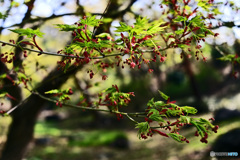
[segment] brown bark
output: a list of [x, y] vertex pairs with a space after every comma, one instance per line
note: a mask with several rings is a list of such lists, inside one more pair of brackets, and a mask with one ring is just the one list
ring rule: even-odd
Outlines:
[[185, 55], [184, 58], [183, 64], [187, 75], [189, 79], [191, 88], [193, 92], [193, 94], [195, 98], [195, 103], [197, 104], [196, 107], [198, 109], [198, 113], [208, 112], [209, 111], [207, 106], [204, 102], [202, 96], [202, 95], [199, 90], [197, 82], [195, 77], [194, 74], [191, 64], [191, 63], [187, 57]]
[[[12, 114], [12, 122], [9, 128], [9, 131], [7, 137], [7, 141], [4, 147], [0, 160], [21, 160], [26, 152], [28, 145], [32, 139], [33, 137], [34, 126], [36, 122], [37, 117], [41, 110], [45, 102], [46, 101], [37, 96], [32, 94], [25, 103], [15, 110]], [[73, 68], [64, 74], [64, 73], [56, 68], [56, 69], [51, 72], [42, 82], [40, 86], [36, 89], [40, 94], [44, 94], [44, 92], [45, 92], [52, 89], [58, 88], [72, 75], [76, 73], [77, 69], [78, 68]]]

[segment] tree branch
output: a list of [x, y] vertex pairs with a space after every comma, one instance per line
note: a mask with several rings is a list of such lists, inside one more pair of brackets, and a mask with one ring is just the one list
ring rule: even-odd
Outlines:
[[[124, 115], [129, 119], [135, 123], [139, 123], [130, 116], [133, 116], [138, 117], [142, 115], [146, 115], [146, 113], [144, 112], [129, 113], [117, 111], [104, 109], [100, 109], [95, 107], [96, 106], [88, 107], [80, 106], [66, 103], [62, 103], [63, 106], [65, 106], [77, 109], [89, 110], [94, 111], [99, 111], [111, 113], [120, 114]], [[56, 104], [57, 102], [57, 101], [50, 98], [46, 97], [42, 95], [36, 91], [33, 91], [32, 94], [39, 96], [41, 98], [50, 102], [52, 102]]]
[[[72, 58], [85, 59], [85, 57], [81, 56], [77, 56], [67, 55], [50, 52], [42, 51], [37, 50], [24, 47], [20, 47], [21, 48], [24, 50], [26, 50], [34, 52], [41, 54], [51, 55], [54, 56], [67, 57]], [[113, 54], [105, 55], [94, 57], [87, 57], [90, 59], [102, 59], [106, 57], [122, 56], [127, 55], [124, 53], [117, 53]], [[6, 42], [0, 40], [0, 43], [14, 47], [19, 47], [19, 46], [18, 45]], [[142, 52], [152, 52], [153, 50], [153, 49], [151, 50], [139, 50]], [[163, 51], [169, 48], [169, 46], [166, 47], [162, 49], [158, 49], [159, 51]], [[101, 55], [101, 52], [100, 53]]]
[[11, 108], [11, 109], [6, 112], [7, 115], [9, 115], [16, 109], [20, 106], [24, 104], [29, 98], [31, 96], [28, 97], [19, 103], [15, 106]]
[[[42, 21], [52, 20], [51, 19], [62, 17], [65, 16], [72, 16], [76, 15], [74, 16], [79, 16], [79, 14], [74, 12], [75, 13], [68, 13], [56, 15], [54, 13], [52, 16], [48, 17], [40, 17], [36, 18], [23, 21], [21, 23], [15, 24], [5, 27], [0, 27], [0, 30], [9, 28], [14, 27], [18, 27], [22, 25], [23, 24], [29, 24], [29, 23], [31, 24], [35, 22]], [[93, 15], [105, 15], [102, 13], [90, 13]]]

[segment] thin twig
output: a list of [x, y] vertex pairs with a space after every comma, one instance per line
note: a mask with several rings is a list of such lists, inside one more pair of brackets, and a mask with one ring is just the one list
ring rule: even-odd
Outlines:
[[28, 96], [28, 97], [15, 106], [6, 112], [5, 114], [9, 115], [20, 106], [26, 102], [30, 96]]
[[[67, 57], [72, 58], [84, 59], [86, 57], [81, 56], [77, 57], [79, 56], [68, 55], [60, 54], [51, 52], [41, 51], [37, 50], [24, 47], [20, 47], [24, 50], [26, 50], [42, 54], [50, 55], [55, 56]], [[121, 56], [123, 54], [121, 53], [117, 53], [119, 54], [114, 54], [102, 56], [94, 57], [88, 57], [91, 59], [101, 59], [105, 57], [117, 56]], [[11, 43], [5, 42], [0, 40], [0, 43], [15, 47], [19, 47], [20, 46]]]
[[126, 115], [128, 118], [129, 119], [135, 123], [139, 123], [127, 114], [129, 113], [127, 113], [122, 115]]
[[[55, 53], [51, 52], [41, 51], [33, 49], [32, 49], [25, 47], [20, 47], [24, 50], [26, 50], [34, 52], [41, 54], [43, 54], [55, 56], [65, 57], [74, 58], [83, 59], [86, 57], [80, 56], [67, 55]], [[102, 53], [101, 52], [99, 53], [104, 55], [100, 56], [94, 57], [87, 57], [90, 59], [102, 59], [106, 57], [120, 56], [124, 56], [126, 54], [124, 53], [120, 53], [110, 54], [106, 55]], [[6, 42], [0, 40], [0, 43], [11, 46], [15, 47], [19, 47], [18, 45]], [[151, 50], [139, 50], [142, 52], [152, 52], [153, 50], [153, 49]], [[159, 51], [163, 51], [169, 48], [170, 47], [165, 47], [167, 48], [159, 49]]]
[[[23, 23], [25, 24], [37, 22], [42, 21], [52, 20], [51, 19], [62, 17], [65, 16], [80, 16], [75, 12], [73, 13], [66, 13], [57, 15], [53, 14], [52, 16], [48, 17], [39, 17], [34, 19], [30, 19], [26, 21], [24, 21], [21, 23], [11, 25], [3, 28], [3, 29], [7, 29], [8, 28], [21, 26]], [[104, 15], [101, 13], [90, 13], [93, 15]]]
[[[105, 9], [103, 13], [103, 14], [102, 13], [100, 19], [104, 18], [103, 17], [104, 14], [105, 15], [111, 3], [111, 0], [109, 0], [109, 1], [106, 8]], [[96, 33], [97, 29], [97, 27], [94, 27], [92, 34], [92, 37], [94, 37]]]
[[[128, 118], [136, 123], [139, 123], [133, 119], [134, 118], [130, 117], [130, 115], [138, 117], [136, 116], [145, 114], [145, 112], [128, 113], [118, 111], [110, 110], [102, 109], [91, 107], [87, 107], [75, 105], [72, 104], [62, 103], [63, 106], [65, 106], [78, 109], [89, 110], [100, 111], [112, 113], [121, 114], [127, 116]], [[55, 103], [57, 102], [57, 101], [50, 98], [44, 96], [36, 91], [32, 92], [32, 94], [34, 94], [45, 100]]]

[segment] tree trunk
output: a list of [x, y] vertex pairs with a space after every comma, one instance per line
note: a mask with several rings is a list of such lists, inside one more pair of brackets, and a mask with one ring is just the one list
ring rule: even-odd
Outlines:
[[191, 63], [187, 57], [185, 56], [184, 55], [184, 59], [183, 63], [184, 67], [189, 79], [191, 88], [193, 92], [193, 94], [195, 98], [196, 107], [198, 111], [198, 113], [205, 113], [209, 111], [208, 107], [204, 102], [202, 98], [202, 95], [199, 90], [197, 82], [195, 78], [194, 73], [192, 69]]
[[[12, 114], [12, 122], [9, 128], [9, 129], [6, 142], [4, 148], [2, 152], [2, 156], [0, 160], [21, 160], [25, 154], [29, 143], [30, 143], [33, 138], [34, 128], [38, 114], [39, 114], [45, 102], [46, 101], [37, 96], [32, 94], [27, 100], [27, 101], [17, 108]], [[40, 86], [36, 89], [40, 94], [44, 94], [44, 92], [45, 92], [52, 89], [59, 88], [71, 75], [75, 74], [78, 69], [77, 68], [73, 68], [64, 74], [64, 73], [56, 68], [42, 81], [41, 86]]]

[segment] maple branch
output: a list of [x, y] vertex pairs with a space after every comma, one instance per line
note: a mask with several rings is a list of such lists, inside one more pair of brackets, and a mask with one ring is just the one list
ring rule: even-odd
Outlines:
[[[67, 57], [72, 58], [85, 59], [85, 57], [84, 56], [80, 56], [68, 55], [61, 54], [50, 52], [43, 51], [32, 49], [25, 47], [21, 47], [18, 45], [6, 42], [0, 40], [0, 43], [14, 47], [20, 47], [21, 49], [30, 51], [35, 52], [41, 54], [51, 55], [54, 56]], [[101, 52], [99, 53], [103, 56], [89, 57], [87, 58], [92, 59], [102, 59], [108, 57], [119, 56], [123, 56], [127, 54], [125, 53], [120, 53], [110, 54], [106, 55]], [[155, 50], [153, 49], [149, 50], [141, 50], [141, 52], [151, 52]], [[169, 48], [169, 46], [166, 47], [162, 49], [159, 49], [159, 51], [163, 51]]]
[[6, 112], [7, 115], [11, 114], [13, 111], [23, 104], [28, 100], [30, 96], [28, 97], [15, 106], [11, 108], [11, 109]]
[[[74, 16], [79, 16], [79, 14], [74, 12], [75, 13], [68, 13], [56, 15], [54, 13], [52, 16], [48, 17], [40, 17], [36, 18], [23, 21], [21, 23], [15, 24], [5, 27], [0, 27], [0, 29], [5, 29], [13, 27], [18, 27], [24, 24], [29, 24], [29, 23], [31, 24], [35, 22], [44, 21], [50, 20], [52, 19], [61, 17], [66, 16], [72, 16], [76, 15]], [[90, 13], [93, 15], [105, 15], [102, 13]]]
[[[72, 104], [64, 103], [61, 104], [64, 106], [65, 106], [73, 108], [86, 110], [99, 111], [111, 113], [120, 114], [125, 116], [129, 119], [135, 123], [139, 123], [130, 116], [138, 117], [142, 117], [141, 116], [145, 117], [146, 113], [144, 112], [129, 113], [117, 111], [104, 109], [94, 108], [94, 106], [90, 107], [86, 107]], [[42, 95], [36, 91], [35, 91], [31, 92], [31, 93], [36, 95], [43, 99], [56, 104], [57, 102], [57, 100], [54, 100], [50, 98], [46, 97]]]

